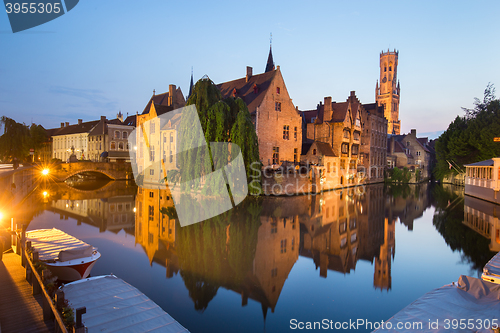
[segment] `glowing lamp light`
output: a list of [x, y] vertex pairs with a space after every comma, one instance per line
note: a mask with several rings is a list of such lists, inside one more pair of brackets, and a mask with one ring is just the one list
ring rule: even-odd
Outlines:
[[47, 197], [48, 196], [48, 192], [46, 191], [44, 191], [43, 194], [44, 197]]
[[47, 175], [49, 174], [49, 169], [43, 169], [42, 174], [46, 176]]
[[0, 220], [2, 220], [4, 216], [2, 212], [0, 212]]
[[134, 214], [136, 211], [136, 207], [134, 207], [133, 210]]

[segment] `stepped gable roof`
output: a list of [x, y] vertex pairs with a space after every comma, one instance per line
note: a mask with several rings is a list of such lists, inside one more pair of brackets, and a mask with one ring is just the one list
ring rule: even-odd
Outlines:
[[[261, 104], [268, 89], [275, 75], [277, 70], [251, 76], [247, 83], [246, 77], [218, 84], [217, 87], [220, 90], [222, 98], [233, 97], [233, 91], [236, 90], [236, 96], [242, 99], [246, 104], [250, 113], [254, 113], [257, 107]], [[257, 89], [253, 89], [255, 85]]]
[[92, 128], [98, 124], [100, 120], [96, 120], [96, 121], [83, 122], [82, 124], [69, 125], [59, 129], [53, 136], [66, 135], [67, 135], [90, 132]]
[[320, 154], [324, 156], [330, 156], [334, 157], [336, 156], [330, 145], [326, 143], [316, 141], [316, 146]]
[[337, 102], [332, 102], [332, 107], [333, 113], [332, 118], [332, 122], [344, 122], [348, 109], [349, 103], [347, 102], [335, 103]]

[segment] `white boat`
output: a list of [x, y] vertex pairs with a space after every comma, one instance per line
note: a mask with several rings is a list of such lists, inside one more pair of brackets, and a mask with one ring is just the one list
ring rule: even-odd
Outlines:
[[461, 275], [457, 282], [431, 291], [419, 298], [396, 314], [388, 320], [381, 323], [375, 323], [370, 327], [379, 333], [384, 332], [472, 332], [491, 333], [500, 326], [500, 285], [492, 283], [475, 278]]
[[82, 279], [88, 277], [92, 268], [101, 255], [96, 248], [60, 230], [55, 229], [40, 229], [26, 232], [26, 241], [31, 241], [32, 248], [39, 253], [39, 260], [43, 262], [58, 279], [62, 281], [73, 281]]
[[481, 277], [484, 281], [492, 282], [493, 283], [500, 284], [500, 252], [491, 258], [489, 262], [485, 265], [483, 269], [483, 273]]
[[88, 278], [63, 285], [59, 289], [63, 291], [65, 298], [76, 314], [76, 309], [86, 307], [81, 319], [83, 324], [86, 328], [86, 332], [103, 332], [138, 333], [142, 332], [187, 333], [190, 332], [145, 295], [137, 289], [114, 275], [108, 275]]

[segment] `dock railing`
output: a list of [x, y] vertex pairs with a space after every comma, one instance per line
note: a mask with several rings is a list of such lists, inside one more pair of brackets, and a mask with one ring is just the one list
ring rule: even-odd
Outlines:
[[64, 307], [64, 293], [59, 290], [56, 291], [55, 296], [55, 305], [43, 282], [44, 273], [46, 270], [42, 271], [42, 277], [35, 268], [35, 263], [38, 262], [38, 253], [35, 248], [32, 252], [31, 241], [25, 242], [25, 234], [26, 228], [23, 224], [21, 233], [17, 235], [17, 244], [20, 245], [21, 259], [21, 264], [26, 270], [26, 280], [32, 285], [33, 295], [42, 294], [42, 300], [43, 320], [46, 321], [54, 320], [55, 332], [57, 333], [86, 333], [87, 331], [86, 327], [82, 325], [81, 316], [86, 311], [81, 309], [77, 309], [76, 317], [76, 324], [70, 332], [67, 329], [61, 314], [57, 309]]

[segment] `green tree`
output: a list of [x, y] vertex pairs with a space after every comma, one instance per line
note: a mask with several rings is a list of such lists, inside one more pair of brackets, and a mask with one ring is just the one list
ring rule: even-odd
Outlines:
[[492, 140], [493, 138], [500, 135], [500, 101], [494, 96], [495, 90], [493, 86], [489, 83], [484, 93], [483, 102], [476, 98], [474, 103], [475, 107], [471, 109], [462, 108], [466, 113], [464, 117], [457, 116], [444, 133], [439, 138], [436, 143], [436, 152], [437, 162], [434, 172], [437, 179], [441, 179], [451, 173], [456, 173], [455, 168], [450, 168], [450, 161], [460, 169], [464, 169], [463, 165], [492, 158], [500, 155], [500, 145]]
[[[246, 105], [240, 98], [229, 98], [222, 100], [220, 91], [207, 76], [197, 82], [186, 105], [195, 105], [202, 129], [204, 133], [204, 138], [194, 133], [196, 129], [192, 124], [196, 123], [195, 114], [183, 115], [180, 127], [180, 151], [184, 151], [179, 157], [181, 168], [180, 173], [181, 185], [185, 191], [187, 186], [198, 187], [200, 182], [199, 175], [207, 175], [227, 164], [228, 160], [234, 158], [238, 151], [226, 145], [210, 145], [211, 142], [231, 142], [236, 144], [240, 147], [246, 170], [247, 182], [254, 180], [250, 175], [255, 175], [256, 170], [260, 171], [257, 136]], [[216, 195], [222, 193], [226, 182], [216, 177], [211, 177], [203, 188], [207, 195]], [[249, 194], [260, 194], [260, 178], [257, 186], [253, 182], [249, 189]], [[257, 161], [259, 168], [251, 167]], [[209, 146], [203, 146], [203, 139]], [[202, 147], [195, 149], [185, 149], [192, 147]], [[188, 186], [187, 181], [193, 181]]]
[[0, 158], [3, 160], [10, 160], [14, 158], [21, 160], [28, 156], [29, 152], [29, 140], [30, 136], [28, 127], [26, 125], [18, 123], [12, 119], [4, 116], [0, 117], [0, 122], [4, 128], [4, 134], [0, 138]]

